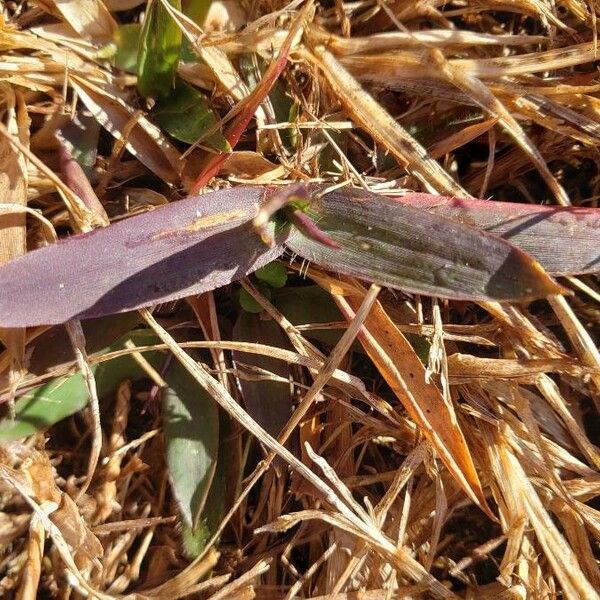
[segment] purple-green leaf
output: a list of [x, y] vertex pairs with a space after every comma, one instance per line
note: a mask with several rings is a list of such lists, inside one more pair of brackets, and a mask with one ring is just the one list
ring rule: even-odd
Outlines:
[[[306, 186], [307, 216], [313, 220], [316, 229], [341, 246], [337, 249], [321, 242], [321, 236], [307, 234], [267, 224], [277, 241], [272, 249], [265, 245], [251, 222], [259, 207], [278, 191], [263, 187], [240, 187], [183, 200], [81, 236], [75, 236], [13, 260], [0, 268], [0, 327], [10, 327], [61, 323], [73, 318], [91, 318], [182, 298], [217, 288], [237, 280], [279, 257], [286, 246], [290, 251], [322, 267], [411, 292], [461, 299], [528, 300], [561, 291], [535, 260], [516, 246], [526, 249], [551, 274], [600, 272], [600, 218], [598, 209], [560, 209], [478, 201], [456, 200], [430, 195], [409, 195], [399, 200], [348, 188], [324, 194], [323, 186]], [[486, 228], [509, 239], [512, 243], [476, 229], [470, 225]]]
[[556, 275], [570, 275], [600, 272], [600, 210], [596, 208], [542, 206], [483, 200], [469, 200], [418, 193], [411, 193], [394, 199], [400, 203], [469, 225], [501, 237], [528, 253], [538, 261], [548, 273]]
[[359, 190], [337, 190], [318, 196], [311, 202], [308, 213], [321, 231], [341, 246], [336, 250], [298, 231], [286, 241], [286, 247], [300, 256], [330, 270], [411, 292], [457, 299], [510, 301], [526, 301], [558, 293], [562, 290], [529, 255], [504, 240], [471, 227], [400, 203], [392, 199]]
[[277, 258], [283, 250], [281, 240], [272, 248], [268, 248], [255, 232], [251, 222], [262, 196], [260, 188], [238, 188], [175, 202], [161, 208], [83, 235], [74, 236], [50, 246], [29, 253], [0, 267], [0, 326], [6, 327], [61, 323], [73, 318], [87, 318], [122, 312], [149, 305], [173, 300], [215, 289], [239, 279]]

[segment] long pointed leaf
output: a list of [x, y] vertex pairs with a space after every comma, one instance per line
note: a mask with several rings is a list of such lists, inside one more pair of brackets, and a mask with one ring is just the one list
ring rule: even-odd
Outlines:
[[[600, 271], [598, 246], [600, 217], [598, 209], [533, 207], [503, 203], [460, 200], [415, 193], [400, 199], [346, 189], [327, 194], [311, 203], [310, 210], [320, 229], [343, 246], [336, 250], [297, 232], [285, 243], [289, 249], [323, 267], [414, 292], [466, 299], [527, 300], [561, 291], [533, 259], [514, 246], [525, 248], [552, 273], [583, 273]], [[275, 259], [283, 250], [283, 232], [278, 230], [278, 245], [269, 250], [250, 225], [257, 208], [268, 194], [268, 188], [241, 188], [186, 199], [154, 211], [25, 255], [0, 268], [0, 326], [9, 327], [59, 323], [75, 317], [84, 318], [122, 312], [207, 291], [228, 284]], [[472, 224], [505, 236], [515, 245], [475, 229]], [[321, 186], [307, 186], [307, 193], [316, 195], [324, 190]], [[575, 239], [575, 243], [556, 245], [560, 240]]]
[[192, 530], [198, 527], [215, 471], [218, 454], [219, 440], [219, 421], [218, 406], [214, 400], [179, 363], [174, 363], [169, 369], [167, 376], [168, 387], [163, 391], [162, 403], [166, 450], [166, 456], [174, 495], [184, 521]]
[[499, 301], [524, 301], [559, 293], [561, 289], [530, 256], [504, 240], [471, 227], [400, 203], [392, 199], [358, 190], [336, 190], [311, 201], [309, 214], [317, 223], [318, 228], [340, 245], [340, 249], [333, 249], [298, 232], [286, 241], [286, 246], [295, 253], [328, 269], [410, 292], [460, 299], [483, 300], [493, 298]]
[[[159, 0], [155, 0], [149, 4], [142, 27], [138, 52], [138, 89], [143, 96], [157, 96], [167, 97], [173, 88], [177, 64], [179, 59], [182, 37], [180, 30], [165, 8]], [[181, 8], [180, 0], [168, 0], [177, 9]]]
[[283, 246], [277, 245], [271, 249], [264, 245], [253, 229], [251, 222], [261, 197], [260, 190], [246, 188], [242, 190], [230, 190], [184, 200], [80, 236], [76, 236], [28, 254], [0, 268], [0, 326], [20, 326], [61, 323], [72, 318], [85, 318], [120, 312], [172, 300], [218, 288], [238, 279], [266, 264], [281, 254]]
[[539, 206], [495, 201], [463, 199], [416, 193], [411, 193], [404, 196], [395, 198], [399, 203], [428, 211], [428, 212], [488, 231], [505, 239], [532, 255], [549, 274], [573, 274], [600, 272], [600, 210], [596, 208]]
[[[425, 368], [409, 342], [394, 324], [380, 304], [376, 303], [365, 321], [364, 329], [359, 333], [358, 337], [370, 358], [395, 394], [402, 403], [411, 417], [419, 426], [455, 479], [469, 497], [492, 517], [492, 513], [487, 504], [474, 463], [463, 433], [459, 426], [453, 406], [447, 403], [438, 388], [432, 383], [426, 380]], [[340, 296], [333, 296], [349, 321], [354, 317], [354, 313], [360, 305], [362, 299], [355, 297], [347, 297], [344, 303]]]

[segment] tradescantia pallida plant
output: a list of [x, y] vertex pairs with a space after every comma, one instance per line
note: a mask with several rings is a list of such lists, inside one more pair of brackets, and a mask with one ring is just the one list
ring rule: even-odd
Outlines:
[[[328, 191], [323, 185], [301, 185], [283, 190], [266, 187], [240, 187], [192, 197], [83, 235], [77, 235], [29, 253], [0, 268], [0, 327], [14, 327], [61, 323], [73, 318], [88, 318], [127, 311], [212, 290], [228, 284], [285, 255], [297, 256], [330, 270], [410, 292], [462, 300], [532, 301], [563, 290], [549, 275], [598, 272], [600, 268], [600, 210], [580, 208], [545, 208], [494, 202], [460, 200], [422, 194], [393, 198], [349, 188]], [[257, 228], [256, 215], [265, 211], [273, 216]]]

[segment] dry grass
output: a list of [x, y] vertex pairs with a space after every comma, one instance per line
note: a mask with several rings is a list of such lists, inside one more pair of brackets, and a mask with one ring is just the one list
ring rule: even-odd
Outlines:
[[[156, 396], [163, 382], [151, 369], [147, 387], [123, 383], [115, 396], [28, 439], [0, 446], [0, 596], [25, 600], [37, 597], [160, 598], [361, 599], [438, 598], [493, 599], [600, 599], [600, 464], [598, 414], [600, 409], [599, 288], [593, 277], [562, 281], [578, 293], [525, 306], [450, 302], [394, 295], [309, 269], [306, 275], [331, 292], [350, 325], [331, 353], [309, 343], [310, 326], [296, 328], [248, 283], [243, 284], [287, 335], [291, 349], [227, 341], [217, 322], [221, 308], [211, 295], [193, 308], [205, 334], [180, 345], [171, 336], [183, 303], [162, 319], [142, 310], [145, 322], [228, 413], [231, 424], [227, 515], [211, 544], [192, 563], [184, 556], [166, 464]], [[596, 2], [527, 0], [462, 2], [373, 0], [316, 2], [257, 0], [222, 3], [227, 9], [206, 31], [175, 14], [180, 26], [204, 62], [181, 64], [179, 76], [206, 91], [224, 123], [232, 123], [253, 101], [238, 62], [243, 55], [268, 64], [287, 42], [291, 60], [278, 81], [297, 106], [297, 118], [279, 122], [269, 98], [209, 187], [315, 180], [385, 192], [403, 189], [549, 203], [599, 206], [600, 85], [597, 73]], [[185, 195], [212, 160], [202, 141], [192, 149], [173, 142], [150, 119], [132, 77], [97, 56], [120, 22], [137, 21], [145, 3], [109, 0], [3, 1], [0, 28], [0, 202], [10, 204], [11, 221], [0, 230], [0, 263], [48, 239], [47, 229], [85, 231], [107, 222], [102, 208], [70, 189], [58, 176], [56, 132], [75, 114], [90, 113], [102, 127], [93, 179], [96, 194], [115, 219]], [[294, 367], [297, 408], [283, 433], [265, 431], [242, 407], [230, 350], [271, 355]], [[84, 354], [40, 376], [27, 373], [27, 352], [41, 330], [4, 330], [0, 368], [3, 397], [7, 401], [33, 385], [82, 367], [95, 397], [89, 364], [111, 358]], [[430, 343], [428, 364], [423, 366], [403, 334], [419, 335]], [[215, 378], [185, 352], [192, 347], [210, 348]], [[268, 453], [262, 463], [243, 452], [258, 438]], [[297, 453], [282, 445], [293, 434], [302, 442]], [[26, 219], [25, 205], [42, 211], [44, 219]], [[370, 360], [347, 350], [359, 339]], [[71, 337], [82, 351], [76, 324]]]

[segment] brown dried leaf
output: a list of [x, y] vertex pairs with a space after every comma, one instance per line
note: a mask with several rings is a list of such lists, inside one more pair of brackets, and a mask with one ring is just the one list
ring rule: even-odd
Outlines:
[[272, 183], [283, 178], [288, 171], [284, 167], [273, 163], [257, 152], [245, 151], [234, 151], [227, 157], [222, 166], [221, 171], [224, 174], [229, 175], [231, 179], [241, 180], [242, 178], [252, 184], [267, 184]]
[[535, 382], [540, 374], [550, 372], [566, 373], [579, 378], [589, 376], [592, 370], [573, 363], [571, 359], [529, 359], [525, 360], [511, 359], [494, 359], [479, 357], [468, 354], [456, 353], [448, 356], [448, 365], [450, 378], [454, 384], [477, 380], [481, 381], [494, 379], [511, 380], [509, 379], [525, 382]]
[[333, 55], [319, 45], [314, 50], [314, 61], [326, 77], [332, 90], [344, 105], [349, 116], [395, 157], [399, 164], [405, 166], [429, 191], [449, 194], [461, 197], [469, 197], [468, 193], [435, 161], [428, 155], [426, 150], [372, 97]]
[[99, 45], [107, 43], [111, 40], [118, 26], [109, 11], [101, 0], [43, 0], [52, 6], [53, 11], [58, 10], [73, 29], [79, 33], [83, 38], [90, 40]]
[[[16, 150], [5, 136], [0, 136], [0, 205], [9, 203], [25, 207], [27, 203], [27, 158]], [[30, 121], [22, 94], [16, 91], [9, 84], [1, 84], [0, 89], [0, 106], [4, 109], [7, 134], [16, 138], [25, 146], [29, 146], [29, 131]], [[0, 265], [5, 263], [25, 253], [27, 249], [26, 238], [26, 213], [17, 213], [0, 215]], [[10, 377], [15, 386], [20, 377], [20, 373], [25, 366], [25, 328], [0, 328], [0, 339], [11, 355], [11, 366]]]
[[55, 479], [56, 475], [47, 455], [37, 452], [32, 454], [31, 461], [26, 465], [25, 474], [31, 487], [33, 499], [38, 503], [42, 504], [50, 502], [58, 505], [57, 509], [50, 514], [50, 519], [60, 530], [64, 538], [74, 551], [76, 561], [79, 566], [92, 561], [102, 555], [103, 547], [97, 538], [88, 527], [73, 500], [65, 493], [60, 490], [56, 484]]
[[488, 132], [497, 122], [498, 118], [491, 118], [475, 124], [468, 126], [457, 132], [438, 142], [429, 148], [429, 153], [432, 158], [437, 159]]
[[148, 121], [142, 114], [137, 113], [120, 98], [116, 92], [107, 85], [100, 87], [82, 78], [71, 75], [71, 84], [77, 92], [83, 102], [93, 115], [116, 139], [125, 141], [127, 149], [143, 163], [149, 170], [168, 183], [176, 183], [184, 163], [175, 147], [170, 143], [159, 129]]
[[[426, 381], [425, 368], [413, 348], [389, 317], [380, 304], [376, 303], [366, 320], [363, 328], [358, 337], [369, 356], [415, 422], [421, 427], [424, 434], [436, 450], [446, 466], [469, 497], [489, 515], [494, 518], [488, 506], [467, 444], [459, 425], [452, 405], [447, 403], [438, 388], [432, 383]], [[348, 320], [353, 318], [353, 314], [360, 304], [360, 299], [354, 296], [345, 298], [333, 297]]]
[[74, 551], [75, 559], [79, 565], [85, 565], [102, 556], [104, 551], [102, 545], [86, 524], [76, 504], [68, 495], [63, 493], [61, 498], [61, 502], [57, 510], [50, 515], [51, 520], [60, 530], [64, 538]]

